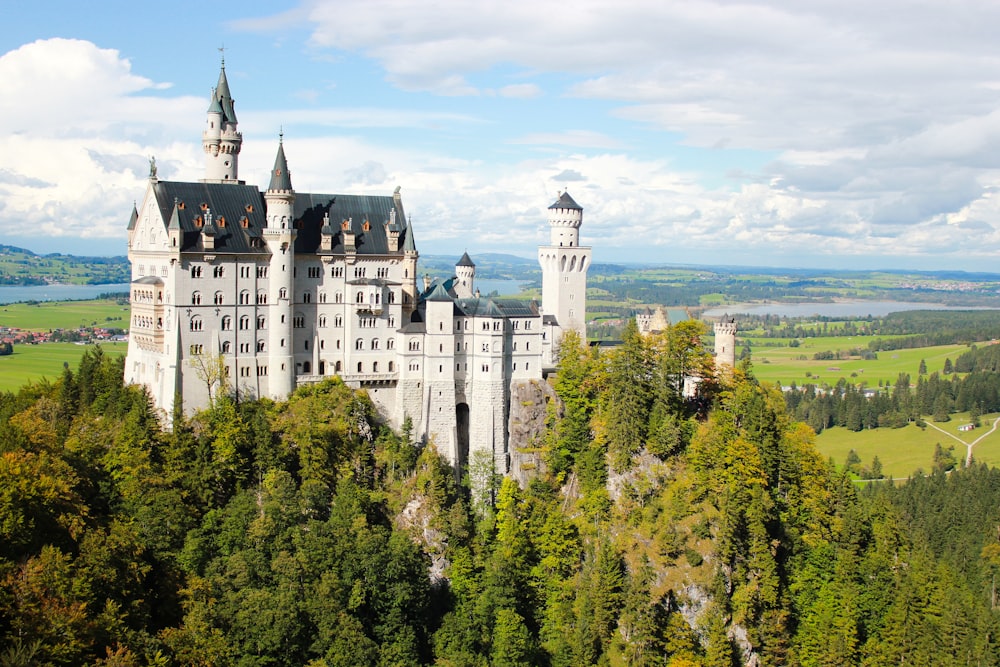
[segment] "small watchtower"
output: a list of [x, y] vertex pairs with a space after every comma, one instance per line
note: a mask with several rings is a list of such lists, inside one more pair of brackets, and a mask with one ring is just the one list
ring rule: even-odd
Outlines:
[[725, 368], [732, 370], [735, 366], [735, 356], [737, 325], [734, 317], [726, 314], [714, 324], [715, 344], [715, 364], [717, 372], [721, 372]]

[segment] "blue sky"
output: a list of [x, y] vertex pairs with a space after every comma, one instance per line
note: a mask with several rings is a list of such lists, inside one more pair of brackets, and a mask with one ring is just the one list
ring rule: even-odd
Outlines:
[[282, 128], [294, 186], [303, 191], [389, 194], [399, 185], [423, 254], [506, 252], [528, 256], [546, 239], [545, 208], [566, 188], [585, 209], [583, 242], [593, 245], [595, 260], [803, 267], [997, 270], [1000, 236], [1000, 46], [992, 32], [1000, 21], [998, 2], [784, 1], [707, 2], [506, 0], [481, 2], [389, 0], [211, 3], [64, 2], [40, 0], [6, 12], [0, 47], [0, 242], [44, 252], [125, 254], [125, 228], [133, 201], [143, 197], [149, 155], [155, 155], [162, 179], [197, 180], [203, 171], [200, 137], [210, 89], [217, 79], [221, 45], [244, 139], [240, 178], [264, 186]]

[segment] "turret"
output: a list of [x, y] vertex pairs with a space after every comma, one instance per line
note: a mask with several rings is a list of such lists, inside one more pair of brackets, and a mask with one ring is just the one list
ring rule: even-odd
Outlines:
[[727, 368], [731, 371], [735, 366], [735, 355], [737, 326], [734, 318], [726, 313], [714, 326], [715, 342], [714, 346], [716, 371], [720, 372]]
[[564, 191], [549, 208], [550, 246], [540, 246], [538, 255], [543, 275], [542, 311], [544, 316], [555, 320], [558, 332], [574, 329], [578, 332], [582, 340], [586, 341], [586, 303], [587, 277], [591, 256], [591, 248], [579, 246], [579, 230], [582, 223], [583, 209]]
[[457, 279], [454, 285], [456, 295], [460, 298], [471, 298], [475, 292], [474, 284], [475, 274], [475, 265], [472, 261], [466, 251], [455, 266], [455, 274]]
[[242, 143], [242, 136], [237, 130], [237, 120], [226, 74], [223, 60], [218, 82], [212, 93], [206, 119], [206, 127], [203, 133], [203, 147], [206, 157], [206, 168], [204, 182], [224, 182], [241, 183], [238, 179], [238, 158]]
[[291, 182], [281, 136], [277, 153], [268, 188], [264, 196], [266, 204], [266, 226], [263, 230], [263, 237], [272, 256], [268, 272], [269, 284], [268, 302], [271, 310], [268, 341], [269, 393], [272, 398], [282, 399], [294, 390], [296, 382], [293, 347], [294, 289], [294, 249], [297, 233], [293, 222], [295, 195]]

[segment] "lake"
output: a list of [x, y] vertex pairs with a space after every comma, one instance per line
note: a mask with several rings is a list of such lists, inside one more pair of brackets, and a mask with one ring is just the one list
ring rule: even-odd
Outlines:
[[783, 317], [808, 317], [813, 316], [836, 317], [861, 317], [868, 316], [883, 317], [890, 313], [914, 310], [983, 310], [983, 308], [957, 307], [928, 303], [881, 301], [851, 301], [849, 302], [814, 303], [774, 303], [752, 304], [735, 304], [710, 309], [704, 312], [705, 317], [719, 317], [726, 314], [775, 315]]
[[89, 285], [51, 285], [29, 286], [0, 286], [0, 304], [4, 304], [31, 301], [60, 301], [93, 299], [104, 293], [130, 293], [130, 283], [117, 283], [115, 284]]

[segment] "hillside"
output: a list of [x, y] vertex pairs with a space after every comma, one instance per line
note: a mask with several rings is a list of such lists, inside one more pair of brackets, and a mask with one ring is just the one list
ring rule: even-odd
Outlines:
[[[861, 491], [830, 469], [815, 449], [812, 430], [786, 416], [783, 396], [741, 371], [712, 381], [711, 360], [700, 351], [701, 325], [687, 321], [651, 340], [626, 329], [623, 346], [598, 356], [567, 334], [546, 432], [513, 455], [534, 465], [524, 486], [496, 474], [493, 455], [473, 455], [461, 483], [430, 443], [414, 442], [409, 424], [398, 434], [385, 430], [366, 396], [335, 379], [301, 388], [280, 404], [224, 394], [203, 411], [165, 432], [138, 388], [122, 386], [122, 364], [95, 348], [57, 380], [0, 397], [0, 663], [68, 665], [278, 665], [319, 667], [384, 665], [547, 666], [608, 665], [694, 667], [794, 665], [1000, 665], [1000, 618], [993, 581], [1000, 568], [1000, 471], [981, 466]], [[704, 376], [702, 401], [687, 402], [678, 392], [678, 378], [693, 371]]]
[[58, 254], [37, 255], [29, 250], [7, 245], [0, 245], [0, 285], [41, 285], [54, 283], [69, 284], [104, 284], [129, 282], [130, 278], [130, 264], [125, 256], [106, 257], [82, 257]]

